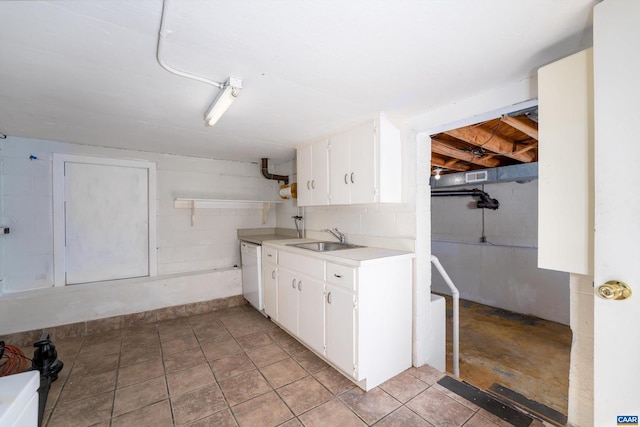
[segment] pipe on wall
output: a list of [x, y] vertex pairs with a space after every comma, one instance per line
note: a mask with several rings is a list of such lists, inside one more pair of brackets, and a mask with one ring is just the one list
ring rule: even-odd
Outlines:
[[289, 182], [289, 180], [288, 176], [282, 175], [278, 175], [272, 174], [268, 172], [268, 158], [262, 158], [261, 161], [261, 171], [263, 176], [267, 179], [281, 181], [283, 181], [286, 186]]

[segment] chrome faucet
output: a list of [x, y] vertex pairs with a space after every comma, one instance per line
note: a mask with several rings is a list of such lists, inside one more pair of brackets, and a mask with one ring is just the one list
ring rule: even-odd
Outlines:
[[321, 231], [326, 232], [327, 232], [331, 234], [335, 237], [341, 242], [339, 243], [345, 243], [346, 239], [345, 234], [341, 232], [336, 228], [332, 229], [324, 229]]

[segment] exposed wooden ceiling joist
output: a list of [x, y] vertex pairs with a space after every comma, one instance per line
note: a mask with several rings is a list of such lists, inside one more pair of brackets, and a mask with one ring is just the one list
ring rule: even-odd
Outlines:
[[446, 160], [442, 158], [438, 157], [432, 156], [431, 165], [449, 170], [461, 172], [467, 171], [471, 169], [471, 166], [468, 164], [460, 163], [455, 160]]
[[452, 136], [468, 143], [516, 160], [527, 163], [535, 160], [536, 154], [528, 150], [524, 152], [516, 153], [517, 148], [514, 141], [478, 126], [469, 126], [444, 132], [446, 134]]
[[529, 136], [533, 138], [538, 139], [538, 130], [536, 124], [532, 120], [521, 117], [513, 117], [506, 115], [502, 116], [502, 121], [507, 124], [515, 128]]
[[465, 151], [452, 147], [444, 141], [436, 138], [432, 138], [432, 153], [435, 153], [465, 161], [470, 163], [489, 168], [497, 167], [501, 164], [500, 160], [490, 155], [479, 157], [473, 152]]

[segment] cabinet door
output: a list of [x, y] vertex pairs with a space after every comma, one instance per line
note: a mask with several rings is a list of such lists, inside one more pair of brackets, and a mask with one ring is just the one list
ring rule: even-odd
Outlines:
[[351, 204], [351, 183], [352, 173], [351, 166], [350, 133], [348, 132], [332, 137], [330, 140], [329, 159], [330, 157], [330, 204]]
[[308, 146], [297, 149], [297, 169], [298, 189], [297, 187], [298, 197], [297, 202], [298, 206], [307, 206], [312, 205], [313, 202], [311, 185], [312, 175], [312, 146]]
[[298, 289], [299, 293], [298, 297], [299, 317], [299, 335], [300, 339], [313, 349], [324, 355], [324, 284], [322, 281], [305, 276], [301, 276], [298, 280]]
[[375, 122], [371, 121], [351, 131], [350, 146], [350, 152], [351, 172], [349, 178], [351, 190], [351, 203], [374, 203], [376, 200], [376, 178], [375, 174], [376, 168], [375, 148], [376, 142], [375, 134], [374, 130]]
[[298, 274], [288, 269], [279, 266], [277, 286], [278, 323], [295, 335], [298, 336], [298, 293], [296, 276]]
[[277, 314], [277, 268], [275, 264], [269, 263], [265, 263], [263, 266], [263, 272], [262, 276], [263, 282], [264, 304], [264, 310], [267, 315], [276, 320], [278, 319]]
[[328, 141], [324, 140], [323, 141], [316, 143], [311, 146], [312, 150], [312, 164], [311, 168], [312, 172], [312, 177], [310, 185], [312, 192], [312, 205], [328, 205], [329, 184]]
[[326, 310], [326, 357], [333, 363], [349, 375], [355, 376], [355, 332], [354, 334], [355, 321], [354, 294], [334, 285], [327, 284], [327, 292], [325, 308]]

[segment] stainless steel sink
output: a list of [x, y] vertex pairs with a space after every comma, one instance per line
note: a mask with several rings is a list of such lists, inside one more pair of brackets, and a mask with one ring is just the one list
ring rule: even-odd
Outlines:
[[363, 246], [345, 243], [324, 241], [319, 242], [302, 243], [294, 244], [288, 244], [288, 246], [292, 246], [304, 249], [320, 252], [324, 252], [340, 250], [348, 249], [361, 248], [365, 246]]

